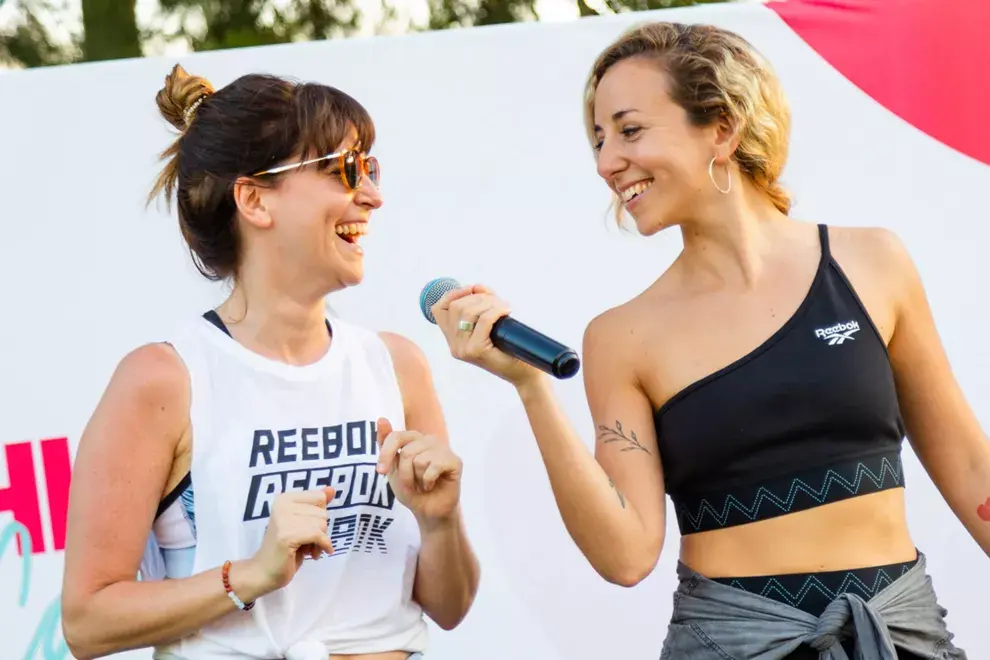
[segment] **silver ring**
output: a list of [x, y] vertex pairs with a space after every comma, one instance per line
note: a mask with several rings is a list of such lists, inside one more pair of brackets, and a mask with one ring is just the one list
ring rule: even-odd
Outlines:
[[458, 324], [458, 330], [461, 331], [471, 332], [475, 327], [475, 323], [471, 321], [460, 320]]

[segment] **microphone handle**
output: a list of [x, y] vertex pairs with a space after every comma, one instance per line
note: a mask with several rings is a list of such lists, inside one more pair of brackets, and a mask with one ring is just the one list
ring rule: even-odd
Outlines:
[[560, 379], [570, 378], [576, 374], [580, 367], [580, 360], [576, 352], [530, 327], [509, 316], [504, 316], [494, 323], [490, 337], [494, 345], [500, 350]]

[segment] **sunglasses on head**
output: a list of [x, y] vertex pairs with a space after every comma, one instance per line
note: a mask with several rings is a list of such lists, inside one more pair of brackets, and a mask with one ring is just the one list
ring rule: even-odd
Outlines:
[[377, 158], [360, 153], [352, 148], [344, 151], [338, 152], [315, 158], [280, 166], [256, 173], [252, 176], [259, 176], [279, 173], [314, 163], [323, 163], [325, 167], [329, 168], [335, 165], [345, 186], [350, 190], [356, 190], [360, 187], [363, 177], [367, 177], [377, 186], [380, 180], [381, 169]]

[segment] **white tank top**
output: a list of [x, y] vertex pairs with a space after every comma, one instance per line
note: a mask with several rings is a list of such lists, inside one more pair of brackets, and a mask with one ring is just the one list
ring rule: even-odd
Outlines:
[[419, 605], [411, 599], [421, 536], [414, 515], [395, 498], [384, 475], [377, 475], [376, 419], [386, 416], [397, 430], [404, 429], [404, 406], [389, 351], [376, 333], [331, 318], [332, 347], [320, 361], [301, 367], [270, 360], [245, 348], [205, 318], [196, 318], [170, 340], [189, 372], [191, 387], [192, 462], [189, 477], [160, 507], [141, 567], [141, 580], [180, 578], [253, 556], [261, 543], [274, 497], [282, 492], [332, 486], [337, 491], [329, 507], [329, 534], [335, 550], [334, 555], [304, 562], [288, 586], [259, 598], [250, 612], [236, 611], [212, 622], [193, 635], [155, 650], [154, 658], [188, 660], [228, 658], [290, 659], [399, 650], [425, 651], [428, 630]]

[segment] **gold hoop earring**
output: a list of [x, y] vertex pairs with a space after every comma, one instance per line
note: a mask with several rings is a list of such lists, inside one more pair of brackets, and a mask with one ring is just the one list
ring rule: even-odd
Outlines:
[[714, 178], [713, 169], [715, 162], [715, 158], [714, 156], [709, 165], [708, 172], [711, 180], [715, 188], [722, 194], [727, 194], [731, 191], [732, 185], [731, 171], [730, 171], [728, 161], [725, 166], [727, 175], [728, 185], [726, 189], [720, 188]]

